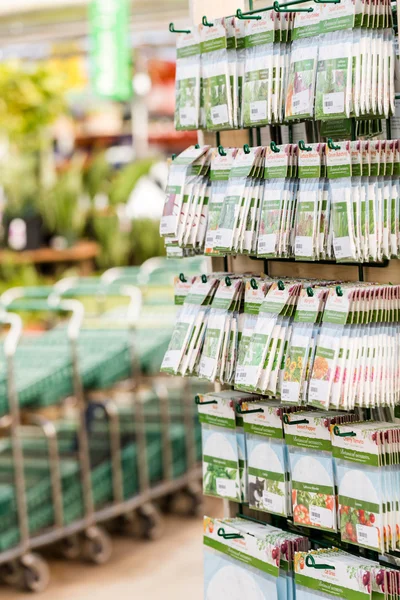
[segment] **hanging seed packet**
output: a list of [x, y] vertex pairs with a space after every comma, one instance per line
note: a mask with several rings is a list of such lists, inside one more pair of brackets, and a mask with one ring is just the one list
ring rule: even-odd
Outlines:
[[305, 38], [314, 38], [320, 34], [321, 5], [311, 2], [307, 2], [302, 5], [305, 8], [312, 8], [312, 12], [296, 12], [294, 18], [294, 23], [291, 37], [293, 41]]
[[246, 187], [249, 191], [250, 181], [248, 182], [254, 172], [254, 168], [262, 151], [261, 147], [257, 148], [250, 148], [248, 152], [243, 149], [239, 149], [230, 171], [227, 189], [218, 223], [218, 227], [215, 236], [214, 248], [218, 251], [225, 253], [229, 252], [233, 249], [234, 241], [234, 236], [238, 225], [242, 200], [245, 199]]
[[212, 27], [202, 25], [200, 29], [202, 64], [202, 82], [204, 98], [204, 104], [205, 124], [207, 129], [211, 131], [233, 128], [234, 123], [233, 118], [232, 95], [230, 85], [230, 78], [227, 45], [227, 34], [223, 19], [215, 19]]
[[288, 77], [288, 84], [286, 97], [285, 116], [287, 120], [313, 118], [314, 112], [314, 101], [318, 50], [318, 46], [313, 39], [305, 39], [292, 42], [290, 61], [290, 65]]
[[242, 102], [243, 122], [243, 127], [251, 127], [263, 125], [271, 122], [272, 116], [272, 97], [274, 54], [273, 42], [275, 38], [274, 23], [274, 15], [273, 10], [263, 14], [260, 20], [250, 20], [246, 21], [245, 31], [246, 35], [245, 40], [246, 52]]
[[333, 33], [329, 33], [320, 38], [316, 84], [315, 109], [315, 119], [320, 120], [337, 119], [343, 117], [350, 118], [352, 87], [352, 31], [340, 31]]
[[251, 508], [264, 511], [283, 516], [289, 515], [288, 497], [287, 458], [287, 449], [283, 439], [283, 431], [281, 413], [277, 405], [252, 403], [242, 406], [248, 456], [248, 501]]
[[210, 177], [211, 181], [211, 195], [208, 207], [208, 221], [206, 237], [205, 254], [211, 256], [217, 256], [222, 255], [216, 249], [215, 238], [222, 209], [229, 181], [229, 175], [238, 149], [231, 148], [227, 148], [223, 156], [215, 150], [213, 154]]
[[241, 501], [241, 487], [239, 471], [239, 459], [236, 435], [236, 420], [234, 407], [230, 395], [217, 394], [198, 397], [198, 404], [199, 418], [202, 425], [203, 471], [203, 494], [222, 497], [235, 501]]
[[189, 33], [178, 33], [177, 38], [176, 82], [175, 119], [175, 130], [197, 130], [199, 126], [200, 73], [200, 42], [199, 33], [197, 28], [192, 28]]
[[[252, 527], [252, 524], [241, 519], [228, 519], [220, 520], [204, 517], [204, 563], [205, 597], [209, 600], [230, 600], [238, 598], [245, 598], [249, 600], [288, 600], [293, 598], [287, 594], [286, 583], [286, 575], [280, 573], [280, 547], [278, 543], [280, 539], [277, 534], [271, 539], [268, 535], [270, 531], [267, 527], [263, 526]], [[285, 540], [283, 531], [279, 533], [283, 544]]]
[[[199, 147], [191, 146], [183, 152], [171, 163], [169, 171], [165, 202], [163, 212], [160, 223], [160, 235], [167, 237], [176, 237], [178, 232], [179, 220], [181, 214], [185, 191], [186, 178], [194, 172], [200, 173], [206, 156], [210, 147], [208, 146]], [[196, 165], [199, 160], [200, 164]]]
[[161, 371], [173, 374], [177, 374], [182, 364], [184, 364], [183, 370], [185, 374], [194, 347], [204, 327], [204, 321], [209, 308], [209, 304], [214, 294], [219, 282], [216, 278], [207, 279], [206, 275], [196, 278], [184, 302], [182, 309], [179, 314], [177, 320], [168, 349], [164, 357], [161, 367]]

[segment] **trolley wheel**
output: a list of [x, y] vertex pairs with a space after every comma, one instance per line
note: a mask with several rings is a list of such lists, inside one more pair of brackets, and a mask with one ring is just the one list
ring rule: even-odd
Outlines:
[[62, 557], [69, 560], [76, 560], [80, 556], [81, 552], [81, 546], [79, 538], [77, 534], [74, 534], [62, 540], [61, 541], [58, 546], [58, 549]]
[[105, 564], [110, 559], [112, 552], [112, 544], [110, 536], [106, 532], [106, 531], [96, 526], [85, 532], [83, 543], [83, 556], [89, 561], [97, 565]]
[[47, 587], [50, 579], [50, 574], [47, 562], [40, 556], [33, 553], [31, 553], [22, 557], [21, 561], [23, 573], [23, 586], [26, 590], [39, 593], [44, 591]]
[[126, 535], [130, 537], [139, 537], [142, 533], [141, 522], [137, 515], [135, 511], [131, 511], [120, 516], [118, 523], [119, 527], [119, 533], [122, 535]]
[[155, 540], [159, 539], [162, 535], [164, 530], [164, 523], [162, 517], [160, 513], [154, 506], [150, 504], [146, 504], [138, 509], [138, 514], [140, 526], [140, 531], [143, 538], [150, 540]]
[[22, 580], [23, 575], [23, 571], [20, 563], [17, 559], [10, 562], [0, 565], [0, 580], [8, 585], [13, 586], [19, 586]]
[[183, 489], [170, 497], [169, 508], [168, 506], [169, 511], [175, 514], [194, 517], [203, 516], [204, 512], [203, 503], [203, 497], [202, 492], [187, 489]]

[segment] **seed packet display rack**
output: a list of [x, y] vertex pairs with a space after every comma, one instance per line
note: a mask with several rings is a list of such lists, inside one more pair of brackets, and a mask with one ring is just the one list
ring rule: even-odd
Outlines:
[[[382, 283], [400, 283], [400, 271], [394, 260], [388, 260], [378, 263], [349, 263], [339, 264], [329, 260], [310, 262], [284, 258], [256, 259], [242, 255], [232, 256], [212, 257], [210, 263], [212, 272], [264, 274], [275, 277], [294, 277], [367, 281]], [[292, 520], [251, 509], [246, 504], [224, 500], [225, 517], [243, 517], [251, 521], [272, 524], [284, 530], [308, 536], [313, 548], [327, 548], [333, 546], [395, 568], [400, 568], [400, 558], [391, 554], [382, 555], [376, 552], [345, 543], [340, 538], [340, 534], [323, 532], [305, 527], [298, 528]], [[262, 132], [260, 127], [253, 127], [246, 130], [217, 131], [214, 133], [198, 130], [198, 144], [207, 143], [215, 147], [237, 147], [241, 144], [261, 145]], [[284, 3], [274, 2], [272, 6], [254, 9], [252, 0], [249, 0], [249, 11], [243, 12], [239, 9], [234, 16], [241, 18], [253, 18], [266, 11], [271, 10], [278, 12], [304, 12], [310, 9], [299, 6], [308, 0], [296, 0]], [[271, 136], [277, 144], [279, 140], [279, 126], [270, 125]], [[357, 124], [356, 120], [351, 118], [351, 140], [356, 141]], [[391, 140], [391, 120], [386, 119], [386, 138]], [[211, 25], [211, 16], [207, 15], [202, 18], [203, 27]], [[289, 123], [288, 128], [289, 143], [293, 143], [293, 125]], [[173, 33], [182, 33], [186, 30], [176, 30], [172, 22], [169, 29]], [[327, 3], [339, 3], [341, 0], [326, 0]], [[216, 392], [221, 390], [220, 384], [215, 384]], [[393, 12], [396, 13], [396, 6], [392, 3]], [[393, 26], [397, 32], [397, 23]], [[341, 141], [337, 137], [335, 141]]]

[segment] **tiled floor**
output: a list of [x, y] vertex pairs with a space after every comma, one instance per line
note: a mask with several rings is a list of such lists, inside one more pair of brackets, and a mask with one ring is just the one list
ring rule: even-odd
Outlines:
[[[51, 582], [46, 592], [36, 597], [40, 600], [203, 600], [202, 567], [202, 519], [187, 519], [169, 515], [166, 519], [166, 529], [161, 539], [155, 542], [148, 542], [113, 537], [113, 555], [108, 564], [102, 567], [96, 567], [78, 562], [69, 562], [50, 558]], [[0, 600], [33, 600], [32, 594], [18, 592], [6, 587], [0, 587]], [[216, 516], [216, 510], [220, 515], [220, 504], [213, 505], [209, 512]]]

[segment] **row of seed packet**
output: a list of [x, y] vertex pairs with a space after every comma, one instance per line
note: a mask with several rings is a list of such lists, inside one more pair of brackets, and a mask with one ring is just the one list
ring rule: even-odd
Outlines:
[[356, 420], [356, 415], [348, 413], [332, 412], [305, 412], [283, 415], [285, 441], [288, 448], [291, 484], [292, 488], [292, 511], [294, 523], [300, 525], [327, 531], [338, 531], [338, 526], [337, 518], [338, 514], [335, 465], [332, 453], [331, 426]]
[[393, 26], [392, 6], [390, 0], [365, 2], [362, 0], [341, 0], [339, 4], [329, 3], [321, 4], [310, 2], [303, 4], [304, 8], [312, 8], [312, 12], [295, 12], [294, 21], [291, 39], [296, 40], [307, 38], [314, 38], [319, 35], [342, 30], [358, 28], [368, 29], [389, 28]]
[[285, 109], [286, 120], [311, 119], [323, 120], [356, 117], [388, 117], [395, 112], [395, 90], [394, 86], [395, 60], [394, 40], [392, 30], [376, 30], [348, 29], [343, 31], [337, 31], [321, 35], [317, 41], [313, 38], [300, 39], [293, 42], [290, 55], [290, 62]]
[[400, 550], [400, 515], [399, 500], [400, 478], [400, 432], [398, 424], [378, 422], [369, 422], [334, 426], [332, 439], [334, 456], [336, 461], [341, 537], [343, 541], [365, 547], [382, 553]]
[[264, 600], [296, 600], [294, 579], [293, 558], [297, 550], [307, 551], [310, 543], [306, 537], [287, 532], [267, 524], [254, 523], [242, 518], [215, 519], [204, 516], [204, 565], [205, 599], [231, 600], [237, 598]]
[[[209, 169], [211, 157], [210, 146], [197, 146], [189, 147], [175, 158], [171, 163], [169, 170], [164, 207], [160, 223], [160, 235], [178, 242], [178, 245], [182, 245], [186, 235], [196, 244], [197, 233], [200, 225], [201, 208], [204, 203], [208, 182], [207, 174]], [[187, 227], [189, 214], [192, 224], [196, 215], [197, 223], [196, 234], [194, 238], [191, 231], [192, 227]]]
[[294, 561], [296, 600], [319, 600], [323, 598], [339, 598], [363, 600], [398, 600], [400, 593], [400, 577], [398, 571], [387, 566], [383, 567], [377, 562], [369, 560], [363, 556], [357, 556], [335, 548], [322, 549], [296, 553]]
[[278, 15], [272, 10], [261, 15], [259, 20], [247, 20], [245, 26], [245, 56], [242, 107], [242, 126], [247, 127], [261, 126], [270, 123], [281, 123], [284, 115], [284, 100], [286, 92], [285, 88], [289, 58], [289, 46], [284, 43], [288, 38], [288, 29], [291, 22], [287, 15]]
[[197, 396], [196, 401], [200, 421], [202, 428], [203, 493], [206, 495], [215, 496], [238, 502], [247, 502], [248, 482], [247, 452], [246, 448], [242, 417], [236, 413], [235, 407], [237, 403], [254, 398], [248, 394], [232, 391], [222, 391]]
[[196, 278], [185, 298], [181, 309], [178, 313], [172, 337], [161, 366], [161, 371], [175, 375], [179, 373], [183, 376], [194, 371], [199, 358], [204, 338], [205, 329], [211, 302], [220, 282], [217, 277], [203, 275]]
[[252, 199], [254, 205], [260, 193], [260, 179], [263, 169], [263, 147], [250, 148], [245, 146], [243, 149], [239, 149], [234, 159], [229, 172], [229, 177], [225, 191], [225, 195], [219, 215], [217, 227], [214, 234], [212, 253], [217, 252], [223, 254], [240, 252], [241, 248], [245, 248], [245, 243], [252, 244], [251, 236], [246, 236], [246, 230], [248, 226], [248, 217], [255, 216], [255, 211], [251, 212]]
[[239, 314], [243, 309], [243, 282], [242, 277], [226, 276], [221, 280], [212, 300], [207, 320], [204, 326], [206, 332], [203, 332], [204, 340], [200, 353], [198, 364], [195, 368], [195, 374], [212, 382], [217, 381], [230, 384], [233, 380], [237, 357], [239, 333]]

